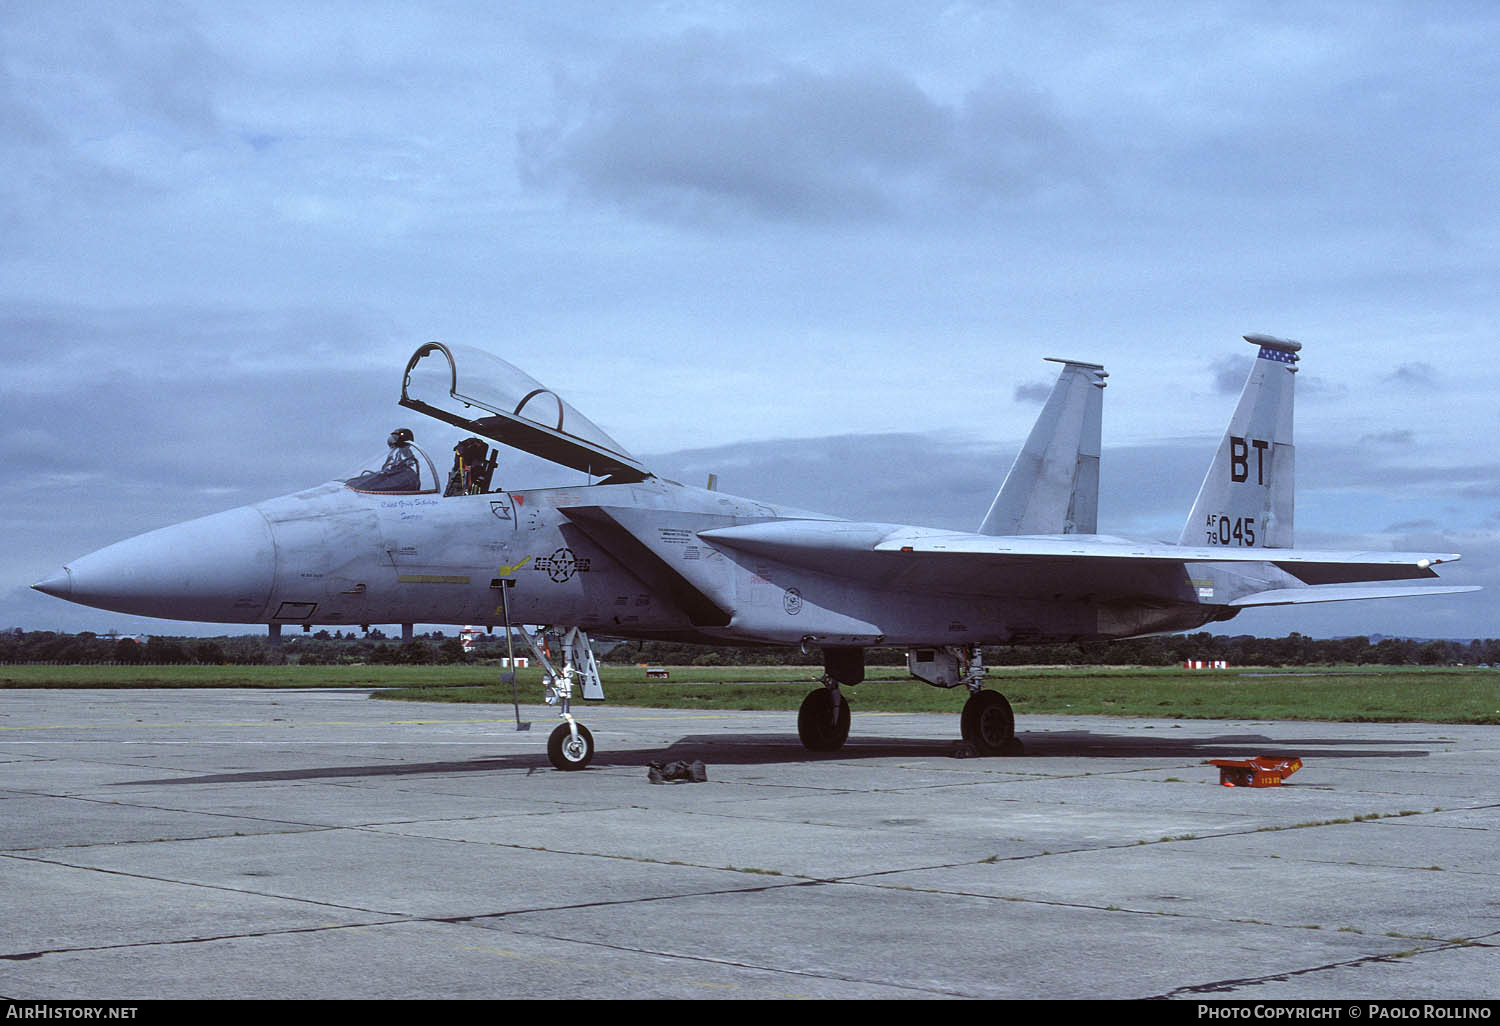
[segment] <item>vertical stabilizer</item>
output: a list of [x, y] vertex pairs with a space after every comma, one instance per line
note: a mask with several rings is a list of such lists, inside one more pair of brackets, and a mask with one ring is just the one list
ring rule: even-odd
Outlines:
[[1097, 532], [1102, 415], [1102, 395], [1107, 375], [1101, 365], [1047, 358], [1064, 366], [1055, 386], [978, 531], [987, 535], [1017, 535], [1073, 533], [1092, 534]]
[[1233, 416], [1206, 475], [1179, 542], [1183, 545], [1286, 548], [1293, 546], [1294, 477], [1293, 419], [1294, 379], [1301, 343], [1253, 333], [1243, 337], [1260, 349]]

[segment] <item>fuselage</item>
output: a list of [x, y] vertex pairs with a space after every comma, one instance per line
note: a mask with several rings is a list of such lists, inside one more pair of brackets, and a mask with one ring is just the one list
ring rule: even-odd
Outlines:
[[839, 519], [652, 478], [642, 481], [453, 496], [362, 492], [338, 481], [132, 538], [69, 563], [63, 573], [37, 587], [61, 598], [123, 612], [177, 620], [288, 625], [449, 624], [566, 624], [610, 636], [756, 644], [887, 645], [957, 645], [1110, 638], [1195, 627], [1224, 615], [1224, 606], [1202, 603], [1181, 566], [1140, 579], [1114, 598], [1083, 594], [1054, 580], [1016, 579], [1003, 598], [966, 591], [964, 581], [916, 582], [823, 572], [722, 546], [698, 537], [701, 531], [784, 520], [833, 522]]

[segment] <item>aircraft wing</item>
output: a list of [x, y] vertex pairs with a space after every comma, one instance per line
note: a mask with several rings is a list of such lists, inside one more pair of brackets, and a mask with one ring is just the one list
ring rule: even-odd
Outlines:
[[[699, 537], [714, 544], [816, 571], [902, 587], [931, 589], [944, 592], [1018, 597], [1091, 596], [1099, 599], [1169, 593], [1181, 582], [1181, 569], [1192, 564], [1272, 564], [1308, 585], [1347, 584], [1370, 581], [1418, 580], [1438, 576], [1431, 567], [1460, 558], [1455, 554], [1364, 552], [1170, 545], [1099, 536], [992, 536], [868, 523], [804, 521], [776, 521], [700, 532]], [[1296, 601], [1315, 601], [1310, 593]]]

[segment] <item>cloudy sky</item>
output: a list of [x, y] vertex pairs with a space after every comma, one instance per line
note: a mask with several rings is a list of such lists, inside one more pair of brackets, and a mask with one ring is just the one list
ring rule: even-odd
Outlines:
[[[973, 530], [1035, 417], [1060, 355], [1108, 366], [1100, 531], [1175, 539], [1255, 351], [1239, 336], [1262, 331], [1304, 342], [1298, 401], [1298, 545], [1463, 552], [1446, 581], [1490, 586], [1478, 595], [1243, 614], [1226, 629], [1262, 633], [1500, 636], [1500, 388], [1495, 384], [1500, 160], [1500, 9], [1489, 3], [551, 3], [57, 3], [0, 5], [0, 336], [6, 549], [0, 557], [0, 627], [160, 631], [168, 626], [71, 606], [27, 588], [69, 559], [140, 531], [287, 492], [351, 471], [412, 417], [395, 405], [406, 357], [429, 338], [484, 347], [544, 380], [661, 473], [693, 483], [716, 471], [724, 490], [853, 517]], [[457, 435], [417, 422], [418, 437], [444, 453]], [[513, 468], [507, 486], [559, 484], [533, 468]]]

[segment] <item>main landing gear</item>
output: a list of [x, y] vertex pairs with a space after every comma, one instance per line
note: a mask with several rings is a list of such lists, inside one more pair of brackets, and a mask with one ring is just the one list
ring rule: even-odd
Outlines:
[[810, 693], [801, 704], [798, 716], [798, 733], [804, 747], [813, 752], [830, 752], [839, 750], [846, 741], [850, 730], [851, 718], [849, 707], [839, 690], [837, 682], [830, 680], [828, 684]]
[[[1023, 745], [1015, 736], [1013, 709], [1001, 693], [983, 688], [985, 670], [979, 646], [948, 646], [910, 650], [907, 664], [914, 677], [940, 688], [966, 687], [971, 693], [961, 712], [961, 735], [973, 756], [1018, 756], [1024, 753]], [[798, 735], [804, 747], [812, 752], [835, 752], [842, 748], [850, 734], [851, 712], [840, 690], [840, 684], [852, 686], [864, 681], [863, 648], [824, 648], [824, 673], [822, 686], [809, 694], [802, 703], [798, 715]]]
[[798, 733], [804, 748], [814, 752], [834, 752], [843, 747], [849, 735], [851, 716], [848, 704], [840, 690], [840, 684], [857, 685], [864, 680], [864, 650], [860, 648], [827, 647], [823, 650], [824, 666], [823, 686], [809, 694], [800, 706], [798, 717]]
[[1013, 711], [1007, 699], [998, 692], [983, 689], [986, 673], [980, 645], [936, 647], [908, 650], [908, 668], [912, 675], [935, 687], [946, 688], [966, 687], [970, 693], [961, 713], [961, 733], [964, 743], [973, 751], [969, 754], [984, 756], [1017, 756], [1023, 754], [1022, 743], [1015, 737]]
[[1014, 715], [1008, 700], [999, 692], [984, 690], [974, 690], [964, 706], [961, 716], [961, 733], [964, 740], [983, 756], [1019, 756], [1025, 751], [1014, 733]]

